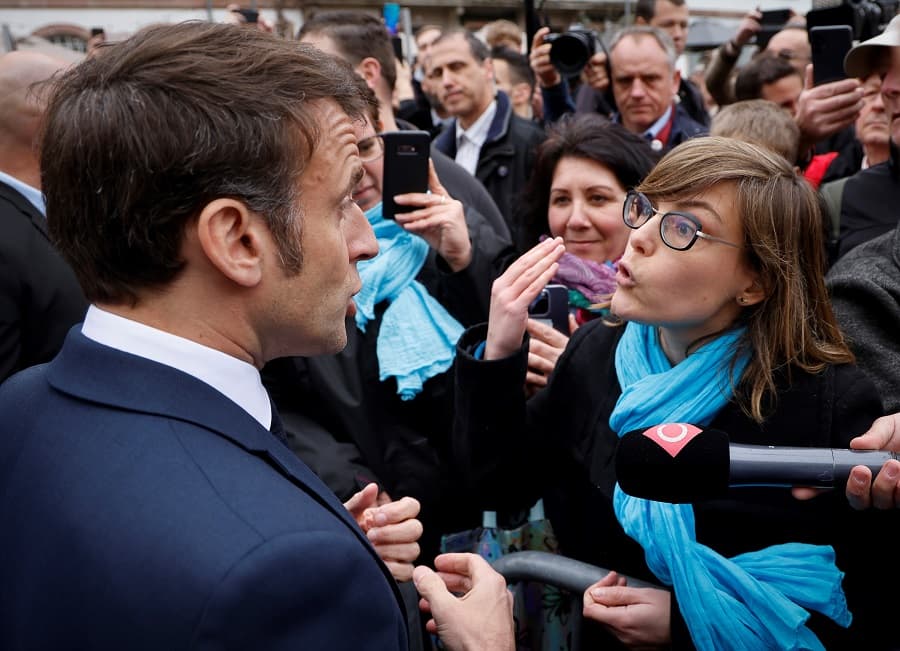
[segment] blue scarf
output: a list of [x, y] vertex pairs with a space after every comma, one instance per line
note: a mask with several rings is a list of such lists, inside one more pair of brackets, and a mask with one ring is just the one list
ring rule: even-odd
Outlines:
[[426, 380], [447, 370], [453, 362], [456, 343], [464, 329], [428, 292], [422, 284], [415, 280], [427, 257], [430, 246], [421, 238], [406, 231], [395, 222], [382, 218], [382, 203], [365, 212], [378, 240], [379, 252], [373, 259], [359, 262], [357, 266], [362, 280], [362, 289], [355, 297], [357, 327], [364, 332], [369, 321], [374, 318], [376, 305], [385, 299], [391, 303], [384, 313], [376, 344], [380, 380], [395, 377], [402, 400], [412, 400], [421, 390]]
[[[825, 649], [817, 638], [805, 625], [810, 609], [824, 614], [846, 628], [852, 621], [841, 586], [842, 573], [836, 568], [833, 547], [794, 543], [778, 545], [728, 559], [696, 541], [693, 510], [690, 504], [669, 504], [640, 499], [624, 494], [617, 484], [614, 497], [615, 512], [626, 533], [643, 546], [649, 567], [664, 584], [672, 585], [695, 646], [701, 651], [714, 650]], [[731, 374], [728, 367], [744, 329], [733, 330], [706, 344], [673, 368], [661, 348], [656, 328], [629, 322], [616, 351], [616, 372], [623, 391], [610, 418], [610, 427], [620, 434], [668, 422], [687, 422], [700, 426], [708, 425], [729, 400], [750, 356], [740, 354]]]

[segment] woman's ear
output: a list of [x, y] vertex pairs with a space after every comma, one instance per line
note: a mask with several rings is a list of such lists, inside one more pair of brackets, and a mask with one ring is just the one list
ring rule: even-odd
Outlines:
[[737, 302], [743, 307], [754, 305], [763, 301], [768, 294], [768, 290], [764, 286], [758, 274], [754, 274], [752, 281], [736, 298]]
[[262, 280], [262, 263], [263, 239], [260, 229], [264, 228], [262, 221], [254, 216], [243, 202], [236, 199], [220, 198], [211, 202], [204, 207], [198, 218], [196, 226], [200, 246], [209, 263], [230, 280], [245, 287], [253, 287]]

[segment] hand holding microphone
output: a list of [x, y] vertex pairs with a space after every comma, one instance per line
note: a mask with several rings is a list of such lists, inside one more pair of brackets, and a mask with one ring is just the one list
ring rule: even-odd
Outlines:
[[616, 457], [616, 472], [620, 487], [627, 494], [656, 501], [675, 503], [685, 503], [724, 496], [730, 487], [767, 486], [803, 486], [831, 488], [845, 484], [855, 466], [866, 466], [874, 475], [886, 461], [900, 458], [897, 454], [888, 451], [746, 445], [730, 443], [727, 433], [713, 429], [704, 430], [688, 423], [667, 423], [625, 434], [619, 441]]

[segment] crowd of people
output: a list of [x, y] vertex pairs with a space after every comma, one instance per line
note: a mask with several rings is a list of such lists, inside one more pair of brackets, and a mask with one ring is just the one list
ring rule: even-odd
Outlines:
[[[236, 10], [230, 24], [194, 22], [147, 27], [120, 41], [99, 40], [76, 66], [28, 51], [0, 56], [0, 212], [8, 228], [0, 248], [0, 302], [0, 647], [7, 649], [519, 649], [506, 580], [476, 553], [442, 553], [445, 536], [479, 527], [487, 510], [504, 526], [517, 527], [535, 503], [542, 504], [562, 555], [611, 570], [580, 596], [579, 648], [899, 649], [900, 637], [889, 624], [895, 606], [880, 587], [899, 577], [875, 550], [900, 535], [900, 461], [856, 466], [832, 488], [778, 485], [734, 486], [723, 495], [655, 502], [624, 492], [617, 477], [616, 454], [621, 436], [679, 423], [673, 458], [711, 427], [746, 445], [900, 451], [900, 220], [895, 214], [900, 123], [900, 15], [846, 55], [846, 79], [815, 85], [805, 18], [796, 15], [763, 43], [760, 11], [747, 12], [733, 37], [713, 52], [702, 78], [680, 74], [690, 18], [685, 0], [639, 0], [634, 23], [601, 38], [580, 71], [559, 68], [547, 26], [528, 37], [507, 20], [477, 32], [441, 25], [419, 26], [413, 65], [398, 58], [382, 19], [359, 11], [318, 11], [288, 37]], [[430, 139], [427, 188], [391, 197], [405, 212], [384, 211], [387, 132], [425, 131]], [[551, 326], [530, 313], [550, 283], [566, 288], [568, 324]]]

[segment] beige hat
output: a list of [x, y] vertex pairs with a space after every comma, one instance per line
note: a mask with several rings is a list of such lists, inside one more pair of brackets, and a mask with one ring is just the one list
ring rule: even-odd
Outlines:
[[881, 34], [858, 44], [849, 51], [844, 60], [844, 68], [847, 74], [852, 77], [863, 78], [869, 75], [873, 72], [875, 61], [874, 55], [878, 53], [883, 47], [900, 47], [900, 15], [893, 18]]

